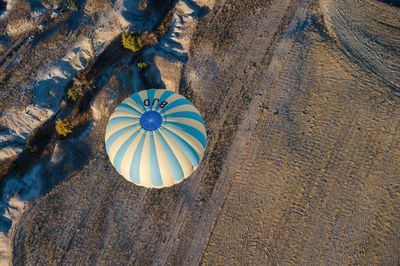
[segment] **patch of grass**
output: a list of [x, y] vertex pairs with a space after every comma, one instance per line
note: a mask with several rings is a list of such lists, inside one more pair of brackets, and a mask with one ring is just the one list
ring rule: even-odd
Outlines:
[[121, 39], [121, 40], [123, 47], [134, 52], [136, 52], [140, 51], [143, 47], [142, 40], [140, 36], [134, 34], [124, 33], [123, 32]]
[[91, 88], [91, 83], [85, 79], [80, 79], [74, 78], [73, 81], [73, 85], [72, 87], [68, 89], [67, 93], [68, 99], [74, 102], [75, 102], [84, 95], [85, 91]]
[[137, 63], [137, 67], [140, 69], [143, 69], [148, 67], [148, 64], [146, 62], [142, 61]]
[[70, 121], [66, 119], [58, 119], [56, 122], [55, 129], [58, 136], [62, 137], [66, 137], [71, 134], [73, 133], [73, 129], [74, 127], [71, 121]]

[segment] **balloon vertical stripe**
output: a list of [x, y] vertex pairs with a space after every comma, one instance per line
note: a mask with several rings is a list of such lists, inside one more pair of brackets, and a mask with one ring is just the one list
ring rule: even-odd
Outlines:
[[162, 180], [159, 165], [159, 159], [157, 155], [156, 150], [155, 144], [154, 137], [151, 133], [149, 136], [150, 144], [150, 158], [154, 158], [154, 160], [150, 160], [150, 171], [151, 181], [151, 185], [154, 186], [159, 187], [157, 186], [162, 186], [163, 183]]
[[167, 155], [167, 159], [169, 163], [169, 166], [172, 170], [172, 177], [174, 180], [174, 182], [178, 181], [182, 176], [183, 178], [184, 174], [182, 167], [170, 146], [165, 139], [163, 135], [159, 131], [160, 141], [162, 146], [161, 147], [165, 152]]
[[147, 135], [143, 134], [138, 144], [134, 154], [130, 168], [130, 175], [129, 177], [132, 182], [138, 184], [140, 184], [140, 177], [139, 173], [140, 163], [140, 159], [142, 155], [142, 151], [143, 149], [144, 143], [146, 136]]

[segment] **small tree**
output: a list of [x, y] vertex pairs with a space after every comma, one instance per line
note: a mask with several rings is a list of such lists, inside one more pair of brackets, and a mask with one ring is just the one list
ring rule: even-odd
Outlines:
[[73, 123], [66, 119], [58, 119], [56, 122], [55, 130], [56, 130], [57, 135], [62, 137], [66, 137], [70, 134], [73, 133], [73, 127], [74, 129]]
[[148, 67], [148, 64], [146, 62], [142, 61], [137, 63], [137, 67], [140, 69], [143, 69]]
[[76, 101], [81, 97], [84, 95], [85, 91], [89, 89], [91, 87], [91, 83], [85, 79], [80, 79], [74, 78], [72, 87], [69, 89], [68, 89], [67, 93], [68, 99], [69, 99], [75, 102]]
[[135, 35], [135, 34], [124, 33], [123, 32], [121, 41], [122, 43], [124, 48], [128, 49], [134, 52], [136, 52], [142, 49], [143, 45], [140, 36]]

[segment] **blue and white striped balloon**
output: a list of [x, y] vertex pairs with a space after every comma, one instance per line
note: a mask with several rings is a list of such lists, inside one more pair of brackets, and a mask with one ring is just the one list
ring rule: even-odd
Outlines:
[[110, 118], [106, 129], [105, 142], [107, 152], [111, 162], [118, 172], [126, 179], [138, 185], [150, 188], [161, 188], [171, 186], [180, 182], [189, 176], [197, 167], [203, 157], [206, 146], [206, 132], [204, 122], [199, 112], [190, 101], [175, 92], [161, 89], [150, 89], [141, 91], [130, 96], [117, 106]]

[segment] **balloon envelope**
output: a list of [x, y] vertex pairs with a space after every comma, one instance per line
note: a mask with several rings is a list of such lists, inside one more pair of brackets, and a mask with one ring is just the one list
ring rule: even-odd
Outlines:
[[197, 167], [203, 157], [206, 145], [206, 134], [204, 122], [200, 114], [190, 101], [175, 92], [161, 89], [150, 89], [141, 91], [130, 96], [117, 106], [110, 118], [107, 125], [105, 139], [106, 150], [112, 164], [121, 175], [128, 180], [138, 185], [150, 188], [159, 188], [168, 187], [178, 183], [189, 176]]

